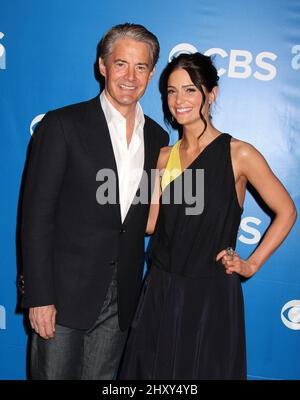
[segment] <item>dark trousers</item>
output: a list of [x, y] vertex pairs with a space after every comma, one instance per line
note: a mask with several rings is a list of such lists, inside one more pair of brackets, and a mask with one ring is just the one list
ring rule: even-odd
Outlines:
[[110, 380], [115, 378], [123, 351], [127, 337], [128, 331], [122, 332], [119, 328], [118, 321], [117, 298], [117, 284], [115, 274], [110, 285], [102, 308], [100, 314], [93, 327], [88, 330], [81, 330], [68, 328], [57, 324], [54, 338], [45, 340], [35, 333], [33, 333], [31, 348], [31, 378], [42, 380]]

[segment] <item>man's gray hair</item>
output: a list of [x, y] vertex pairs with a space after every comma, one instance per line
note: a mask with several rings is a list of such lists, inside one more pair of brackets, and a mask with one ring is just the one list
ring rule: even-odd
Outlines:
[[146, 43], [149, 47], [151, 60], [151, 68], [152, 70], [158, 61], [160, 48], [159, 43], [157, 37], [143, 26], [138, 24], [128, 23], [123, 23], [125, 24], [120, 24], [113, 27], [105, 34], [99, 44], [98, 52], [98, 56], [102, 58], [105, 65], [113, 49], [114, 42], [118, 39], [127, 37], [137, 41]]

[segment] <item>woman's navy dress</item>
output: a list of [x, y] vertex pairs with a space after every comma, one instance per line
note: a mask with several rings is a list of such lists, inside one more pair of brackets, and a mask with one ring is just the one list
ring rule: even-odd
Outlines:
[[[130, 333], [120, 370], [119, 379], [246, 379], [246, 364], [243, 298], [240, 280], [238, 274], [226, 275], [223, 263], [215, 261], [216, 255], [222, 250], [230, 246], [234, 249], [242, 211], [237, 198], [231, 159], [230, 144], [231, 138], [230, 134], [222, 134], [213, 140], [179, 177], [172, 181], [162, 194], [159, 215], [151, 251], [152, 266], [145, 280], [142, 293]], [[187, 209], [191, 210], [191, 193], [199, 199], [203, 194], [200, 170], [204, 170], [204, 204], [203, 213], [196, 215], [187, 215]], [[188, 190], [189, 196], [185, 196], [185, 183]], [[178, 201], [181, 192], [184, 202]]]

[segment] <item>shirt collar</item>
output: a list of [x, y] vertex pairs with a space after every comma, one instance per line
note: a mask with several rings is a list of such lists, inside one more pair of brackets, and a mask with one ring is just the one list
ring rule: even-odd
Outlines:
[[[124, 123], [126, 120], [122, 114], [115, 108], [107, 98], [105, 94], [105, 90], [104, 89], [100, 95], [100, 100], [103, 111], [106, 119], [108, 123], [116, 121]], [[139, 127], [143, 128], [145, 122], [144, 113], [141, 106], [139, 102], [137, 102], [136, 108], [136, 112], [135, 127]]]

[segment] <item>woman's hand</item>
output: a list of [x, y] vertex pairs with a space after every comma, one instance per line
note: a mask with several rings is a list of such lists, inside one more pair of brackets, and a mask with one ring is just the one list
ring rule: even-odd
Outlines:
[[217, 258], [216, 256], [216, 261], [219, 261], [221, 259], [222, 264], [225, 266], [225, 271], [227, 274], [231, 274], [235, 272], [244, 277], [248, 278], [255, 274], [256, 270], [255, 266], [248, 261], [241, 259], [239, 255], [234, 251], [230, 248], [231, 249], [225, 249], [218, 253]]

